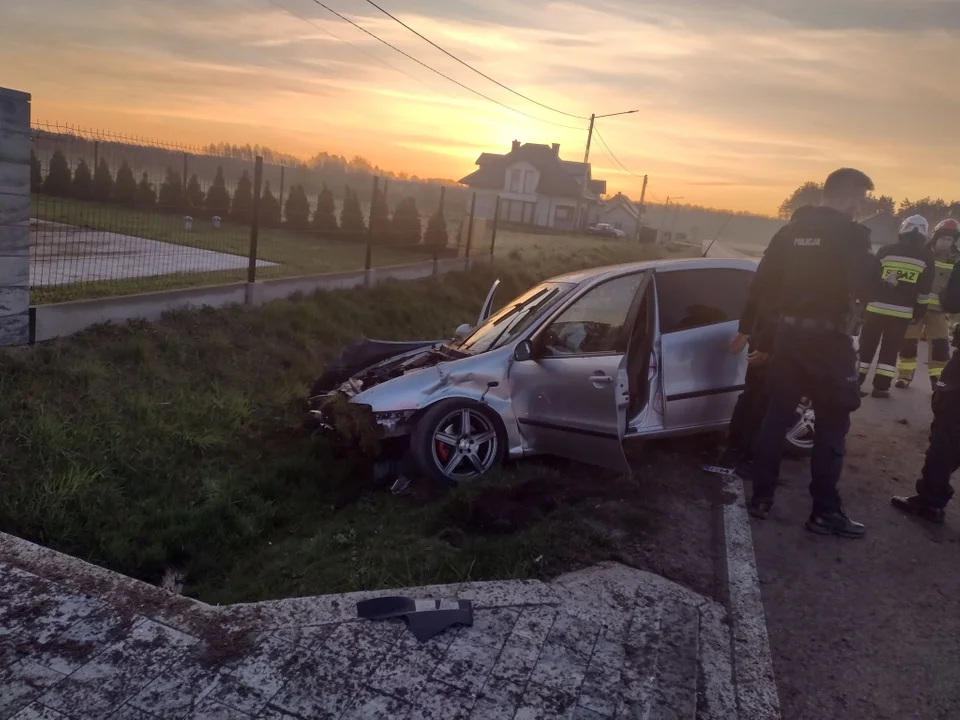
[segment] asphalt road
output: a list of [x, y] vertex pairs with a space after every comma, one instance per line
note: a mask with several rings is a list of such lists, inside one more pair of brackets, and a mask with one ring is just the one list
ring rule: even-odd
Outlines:
[[780, 489], [773, 513], [766, 521], [752, 520], [759, 573], [784, 720], [830, 719], [869, 720], [931, 720], [960, 718], [960, 513], [956, 504], [948, 510], [947, 525], [933, 528], [897, 513], [889, 505], [890, 495], [911, 493], [923, 460], [931, 414], [929, 389], [922, 364], [913, 388], [893, 391], [891, 400], [866, 399], [854, 417], [841, 489], [848, 515], [868, 525], [868, 538], [857, 541], [812, 536], [802, 528], [810, 509], [808, 463], [785, 463], [783, 474], [789, 485]]

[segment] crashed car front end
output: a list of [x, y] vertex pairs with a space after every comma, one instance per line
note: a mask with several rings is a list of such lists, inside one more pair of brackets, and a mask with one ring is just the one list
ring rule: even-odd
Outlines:
[[320, 431], [355, 437], [355, 428], [361, 416], [377, 428], [381, 440], [400, 440], [403, 448], [419, 416], [425, 409], [442, 400], [452, 398], [482, 402], [501, 416], [505, 421], [511, 447], [519, 442], [515, 421], [511, 423], [512, 411], [506, 385], [506, 374], [510, 349], [502, 349], [476, 356], [466, 355], [442, 343], [430, 343], [360, 369], [331, 387], [323, 388], [318, 381], [310, 401], [311, 424]]
[[383, 383], [438, 363], [447, 356], [440, 350], [443, 342], [388, 342], [372, 340], [362, 340], [347, 347], [324, 371], [313, 387], [309, 401], [309, 421], [314, 430], [333, 432], [337, 431], [339, 401], [347, 401], [359, 412], [365, 410], [369, 413], [369, 420], [380, 428], [382, 437], [387, 438], [404, 435], [408, 431], [404, 426], [416, 408], [377, 411], [370, 405], [353, 400], [362, 393]]

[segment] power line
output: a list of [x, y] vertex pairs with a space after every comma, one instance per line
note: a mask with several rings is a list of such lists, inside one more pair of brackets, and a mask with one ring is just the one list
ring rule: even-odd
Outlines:
[[633, 176], [638, 178], [643, 177], [631, 171], [618, 159], [604, 139], [597, 128], [595, 126], [594, 131], [600, 140], [606, 150], [612, 158], [624, 171]]
[[511, 88], [474, 67], [431, 40], [395, 16], [372, 0], [366, 0], [366, 2], [384, 14], [433, 47], [480, 76], [513, 94], [529, 102], [556, 113], [577, 119], [590, 120], [585, 116], [575, 115], [549, 106]]
[[319, 0], [312, 1], [329, 12], [385, 45], [423, 67], [479, 97], [504, 108], [510, 111], [540, 122], [568, 129], [582, 131], [586, 128], [565, 125], [534, 116], [505, 104], [473, 89], [425, 63], [373, 33], [352, 20], [331, 8]]
[[400, 73], [405, 76], [429, 88], [423, 81], [381, 58], [340, 37], [332, 32], [288, 8], [275, 0], [267, 0], [273, 5], [286, 12], [292, 16], [309, 24], [324, 33], [362, 53], [388, 68]]

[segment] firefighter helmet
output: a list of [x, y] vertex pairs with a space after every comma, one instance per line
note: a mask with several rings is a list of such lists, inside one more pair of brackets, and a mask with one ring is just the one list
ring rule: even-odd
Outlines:
[[960, 240], [960, 222], [957, 220], [952, 218], [948, 218], [937, 225], [934, 230], [933, 239], [937, 239], [941, 237], [950, 237], [956, 240]]
[[904, 220], [901, 225], [899, 231], [899, 235], [905, 235], [913, 233], [919, 233], [925, 240], [928, 234], [929, 226], [927, 221], [922, 215], [913, 215]]

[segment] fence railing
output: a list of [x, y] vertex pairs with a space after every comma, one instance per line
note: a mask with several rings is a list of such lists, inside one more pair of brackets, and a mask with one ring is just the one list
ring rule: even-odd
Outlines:
[[66, 126], [35, 124], [31, 135], [30, 296], [33, 304], [243, 281], [363, 269], [493, 251], [496, 230], [473, 218], [458, 202], [450, 203], [445, 187], [376, 176], [369, 172], [353, 172], [340, 187], [326, 186], [323, 173], [309, 167], [266, 163], [251, 151], [234, 152], [172, 144]]

